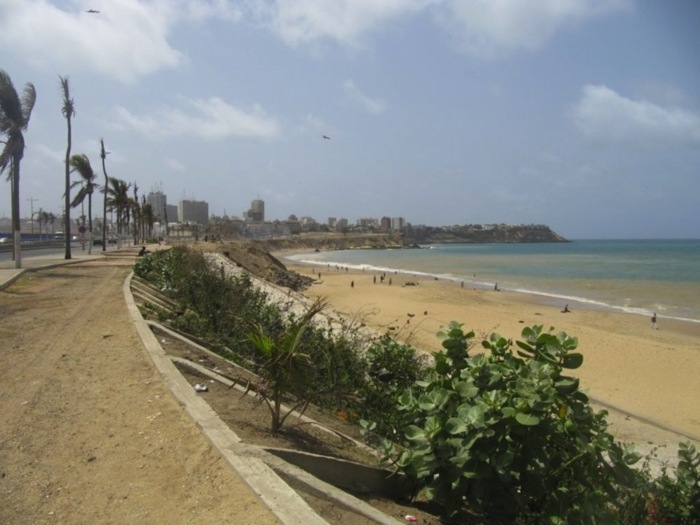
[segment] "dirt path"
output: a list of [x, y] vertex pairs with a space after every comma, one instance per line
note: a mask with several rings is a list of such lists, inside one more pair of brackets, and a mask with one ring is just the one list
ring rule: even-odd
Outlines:
[[57, 523], [65, 524], [130, 523], [238, 523], [278, 523], [186, 417], [151, 364], [128, 317], [121, 288], [134, 259], [109, 259], [27, 274], [0, 295], [0, 521], [3, 525]]

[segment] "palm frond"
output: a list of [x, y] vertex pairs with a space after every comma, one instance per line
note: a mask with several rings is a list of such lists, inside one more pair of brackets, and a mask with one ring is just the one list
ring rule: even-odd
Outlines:
[[0, 132], [6, 133], [11, 129], [17, 126], [22, 120], [22, 105], [16, 90], [9, 75], [4, 70], [0, 69]]
[[63, 94], [63, 102], [62, 113], [67, 119], [75, 115], [74, 100], [70, 97], [69, 78], [68, 76], [63, 77], [59, 76], [60, 83]]
[[24, 87], [21, 104], [22, 122], [23, 122], [22, 129], [27, 130], [32, 112], [36, 102], [36, 90], [33, 84], [28, 82]]

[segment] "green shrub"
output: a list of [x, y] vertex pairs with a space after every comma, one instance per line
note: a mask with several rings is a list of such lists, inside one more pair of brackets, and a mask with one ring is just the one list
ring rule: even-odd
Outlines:
[[386, 334], [380, 339], [374, 342], [366, 351], [366, 365], [367, 371], [361, 392], [360, 402], [353, 408], [357, 419], [373, 422], [370, 442], [382, 437], [392, 440], [398, 436], [402, 423], [402, 416], [396, 409], [399, 396], [412, 387], [416, 380], [426, 374], [429, 356], [419, 353], [409, 345], [398, 342]]
[[652, 524], [697, 525], [700, 521], [700, 455], [691, 443], [681, 443], [678, 452], [679, 461], [675, 471], [675, 476], [670, 476], [665, 468], [660, 477], [652, 482], [648, 508], [649, 513], [647, 523]]
[[580, 367], [583, 356], [574, 352], [578, 341], [564, 334], [543, 333], [541, 325], [523, 330], [516, 354], [511, 351], [511, 342], [495, 334], [482, 344], [490, 353], [470, 357], [468, 353], [473, 333], [464, 334], [461, 325], [452, 322], [443, 342], [443, 350], [435, 355], [435, 366], [424, 379], [416, 382], [417, 391], [408, 392], [399, 398], [399, 410], [404, 413], [405, 432], [399, 446], [386, 442], [387, 457], [403, 472], [418, 483], [428, 498], [442, 505], [450, 516], [473, 512], [501, 523], [615, 523], [611, 505], [618, 485], [634, 483], [635, 473], [628, 467], [639, 458], [616, 443], [607, 431], [606, 412], [594, 413], [585, 394], [579, 390], [578, 380], [564, 374], [565, 370]]

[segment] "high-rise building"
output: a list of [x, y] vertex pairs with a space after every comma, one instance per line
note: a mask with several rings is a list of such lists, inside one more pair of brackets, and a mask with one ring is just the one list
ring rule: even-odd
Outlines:
[[251, 206], [249, 210], [245, 213], [245, 217], [247, 221], [254, 222], [265, 222], [265, 206], [264, 201], [260, 199], [256, 199], [251, 202]]
[[[178, 204], [178, 221], [182, 223], [194, 223], [204, 225], [208, 224], [209, 218], [208, 203], [205, 201], [181, 200]], [[170, 217], [167, 218], [170, 222]]]
[[[167, 196], [160, 191], [151, 191], [146, 198], [146, 202], [151, 205], [156, 222], [164, 223], [166, 219]], [[168, 216], [168, 220], [172, 223], [175, 219], [175, 217]]]
[[400, 231], [404, 229], [405, 225], [405, 219], [402, 217], [394, 217], [392, 218], [391, 219], [391, 230], [394, 231]]
[[168, 223], [174, 223], [178, 222], [178, 205], [171, 205], [167, 204], [165, 207], [165, 215], [164, 220], [167, 220]]

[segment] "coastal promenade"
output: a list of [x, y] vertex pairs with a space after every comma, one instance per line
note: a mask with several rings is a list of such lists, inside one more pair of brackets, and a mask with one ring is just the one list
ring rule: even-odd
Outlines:
[[14, 269], [14, 261], [0, 261], [0, 336], [3, 342], [0, 360], [0, 520], [5, 525], [32, 523], [212, 523], [271, 524], [283, 522], [245, 478], [219, 452], [171, 394], [169, 381], [157, 371], [136, 329], [123, 293], [124, 281], [131, 271], [138, 247], [121, 250], [96, 251], [91, 255], [75, 249], [69, 261], [61, 254], [33, 256], [31, 251], [23, 252], [22, 269]]

